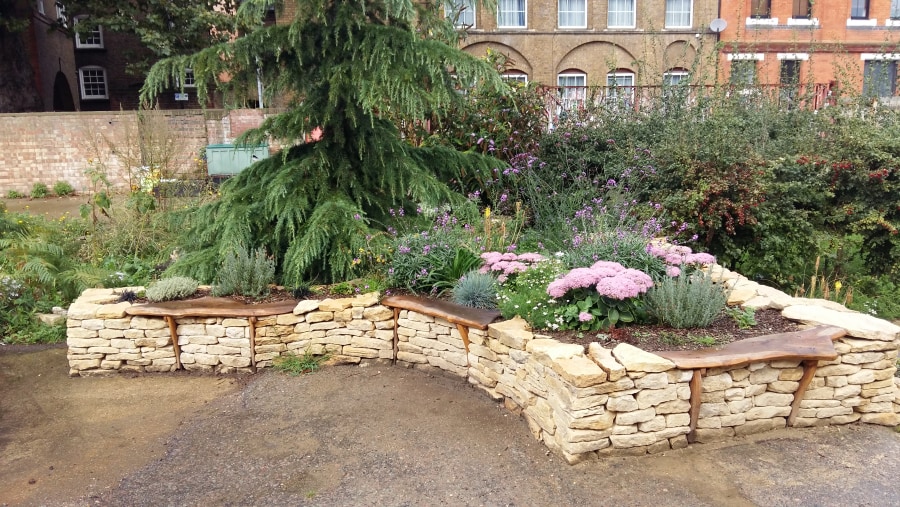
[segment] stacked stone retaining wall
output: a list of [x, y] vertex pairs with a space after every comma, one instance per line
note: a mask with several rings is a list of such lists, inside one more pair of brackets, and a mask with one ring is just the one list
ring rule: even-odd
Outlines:
[[[441, 370], [461, 377], [525, 418], [533, 435], [571, 463], [606, 454], [645, 454], [686, 447], [691, 429], [691, 381], [695, 371], [677, 368], [671, 361], [623, 343], [610, 350], [594, 342], [586, 349], [580, 345], [565, 344], [531, 332], [521, 319], [493, 323], [485, 330], [467, 328], [468, 347], [457, 325], [439, 317], [381, 305], [376, 293], [344, 299], [300, 302], [293, 312], [255, 320], [255, 348], [251, 350], [248, 318], [178, 318], [176, 330], [184, 369], [237, 373], [269, 365], [278, 356], [290, 353], [330, 354], [333, 362], [393, 361], [409, 367]], [[860, 422], [894, 426], [900, 423], [900, 379], [895, 377], [900, 335], [900, 327], [827, 301], [794, 298], [722, 271], [732, 288], [732, 304], [780, 308], [785, 316], [809, 325], [829, 325], [844, 328], [848, 334], [834, 343], [838, 358], [820, 362], [799, 407], [794, 426], [811, 426]], [[129, 303], [116, 303], [113, 289], [88, 290], [68, 309], [68, 335], [70, 374], [83, 376], [113, 374], [120, 371], [173, 371], [177, 365], [167, 323], [161, 318], [131, 317], [125, 313]], [[764, 361], [704, 371], [695, 436], [699, 442], [785, 427], [803, 372], [799, 361]]]

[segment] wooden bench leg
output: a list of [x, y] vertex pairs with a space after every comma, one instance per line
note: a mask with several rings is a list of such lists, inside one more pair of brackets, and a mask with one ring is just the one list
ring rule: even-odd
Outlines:
[[168, 325], [175, 355], [176, 365], [176, 369], [182, 369], [180, 358], [180, 347], [178, 343], [177, 326], [174, 317], [170, 316], [165, 316], [165, 319]]
[[253, 373], [257, 373], [256, 358], [255, 360], [256, 351], [255, 353], [256, 337], [256, 328], [257, 318], [254, 316], [250, 316], [248, 320], [249, 322], [249, 339], [250, 343], [251, 363], [251, 370]]
[[791, 427], [795, 425], [795, 420], [798, 414], [800, 406], [806, 391], [811, 382], [814, 377], [817, 370], [818, 360], [807, 360], [802, 362], [804, 370], [798, 388], [794, 395], [794, 399], [791, 406], [791, 411], [787, 421], [787, 426]]
[[393, 338], [392, 342], [393, 354], [393, 362], [395, 365], [398, 357], [399, 347], [398, 320], [401, 309], [398, 307], [393, 308]]
[[468, 334], [468, 328], [461, 324], [457, 324], [456, 326], [461, 336], [464, 346], [466, 354], [467, 366], [470, 366], [468, 357], [469, 351], [469, 343], [470, 345]]
[[702, 401], [702, 377], [706, 371], [705, 369], [695, 369], [690, 382], [690, 431], [687, 436], [688, 443], [694, 443], [696, 440], [696, 432], [700, 409]]

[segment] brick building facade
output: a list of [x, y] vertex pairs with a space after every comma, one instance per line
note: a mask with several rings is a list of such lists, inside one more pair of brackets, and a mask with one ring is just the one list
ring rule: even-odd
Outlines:
[[727, 28], [721, 33], [722, 49], [720, 60], [723, 77], [736, 84], [755, 82], [766, 85], [795, 86], [799, 83], [827, 83], [875, 97], [897, 96], [897, 66], [900, 59], [900, 0], [833, 0], [821, 1], [793, 0], [722, 0], [721, 16], [727, 23]]
[[498, 0], [495, 14], [483, 8], [471, 13], [468, 0], [457, 0], [454, 4], [460, 16], [456, 18], [457, 24], [469, 27], [462, 49], [481, 56], [489, 48], [509, 56], [512, 64], [508, 73], [512, 79], [534, 81], [551, 86], [657, 85], [679, 79], [689, 72], [700, 82], [711, 82], [714, 75], [711, 70], [715, 61], [715, 35], [707, 28], [718, 12], [717, 0]]

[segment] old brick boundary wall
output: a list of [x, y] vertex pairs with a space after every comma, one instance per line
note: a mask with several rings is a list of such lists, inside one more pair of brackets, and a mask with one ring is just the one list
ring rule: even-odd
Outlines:
[[[524, 418], [535, 437], [571, 463], [609, 454], [646, 454], [687, 446], [690, 434], [701, 442], [765, 431], [786, 426], [818, 426], [859, 422], [895, 426], [900, 424], [900, 378], [895, 377], [900, 335], [900, 326], [847, 309], [829, 301], [794, 298], [717, 267], [714, 271], [731, 289], [732, 304], [780, 309], [784, 316], [811, 326], [834, 326], [847, 332], [834, 343], [835, 359], [818, 361], [805, 391], [799, 388], [806, 371], [799, 360], [757, 361], [705, 371], [703, 381], [693, 386], [694, 371], [679, 368], [668, 359], [621, 344], [610, 351], [594, 342], [586, 353], [581, 345], [563, 344], [531, 332], [520, 318], [488, 325], [488, 330], [468, 328], [464, 338], [458, 326], [441, 317], [383, 305], [376, 294], [333, 300], [300, 302], [291, 312], [258, 319], [220, 317], [172, 319], [169, 324], [161, 317], [129, 316], [130, 303], [117, 303], [116, 289], [90, 289], [68, 309], [69, 373], [74, 376], [114, 375], [120, 372], [169, 372], [177, 368], [228, 373], [269, 366], [276, 357], [289, 353], [330, 353], [333, 362], [356, 364], [369, 361], [393, 361], [409, 367], [443, 371], [461, 377]], [[173, 346], [171, 333], [176, 333], [179, 350]], [[693, 413], [691, 399], [701, 402]]]
[[[90, 181], [85, 171], [91, 161], [105, 163], [111, 184], [118, 189], [126, 189], [129, 181], [128, 164], [110, 150], [109, 145], [122, 146], [132, 144], [139, 125], [138, 113], [134, 111], [115, 112], [88, 112], [0, 114], [0, 191], [4, 196], [10, 189], [27, 194], [34, 183], [41, 182], [51, 187], [57, 181], [67, 181], [79, 192], [89, 189]], [[229, 143], [248, 129], [258, 126], [270, 111], [253, 109], [231, 110], [195, 110], [152, 111], [148, 113], [163, 123], [166, 134], [175, 141], [172, 145], [174, 160], [172, 166], [176, 174], [187, 174], [197, 166], [194, 160], [201, 148], [209, 144]]]

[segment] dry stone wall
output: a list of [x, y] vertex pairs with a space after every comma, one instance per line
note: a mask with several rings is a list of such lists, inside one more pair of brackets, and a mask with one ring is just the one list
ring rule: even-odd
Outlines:
[[[595, 342], [587, 346], [564, 344], [532, 332], [521, 318], [490, 324], [486, 330], [466, 329], [466, 345], [459, 326], [437, 316], [380, 305], [377, 293], [352, 298], [300, 302], [292, 312], [254, 321], [255, 347], [251, 349], [250, 319], [222, 317], [177, 319], [177, 337], [184, 369], [224, 372], [242, 372], [270, 365], [276, 357], [289, 353], [331, 354], [333, 363], [391, 360], [408, 367], [444, 371], [463, 378], [514, 412], [522, 414], [534, 436], [571, 463], [608, 454], [645, 454], [686, 447], [691, 433], [691, 400], [694, 370], [680, 369], [667, 359], [623, 343], [610, 350]], [[778, 308], [787, 317], [811, 326], [826, 325], [844, 328], [847, 334], [834, 343], [838, 358], [820, 362], [796, 412], [795, 427], [861, 422], [893, 426], [900, 424], [900, 379], [895, 377], [900, 334], [898, 326], [827, 301], [794, 298], [716, 267], [714, 273], [732, 288], [731, 303], [758, 308]], [[129, 317], [125, 312], [129, 303], [114, 303], [113, 289], [88, 290], [68, 310], [69, 371], [73, 375], [101, 375], [124, 371], [172, 371], [177, 365], [167, 323], [161, 318]], [[804, 371], [800, 362], [783, 360], [752, 363], [704, 371], [699, 384], [701, 402], [692, 438], [702, 442], [785, 427]]]

